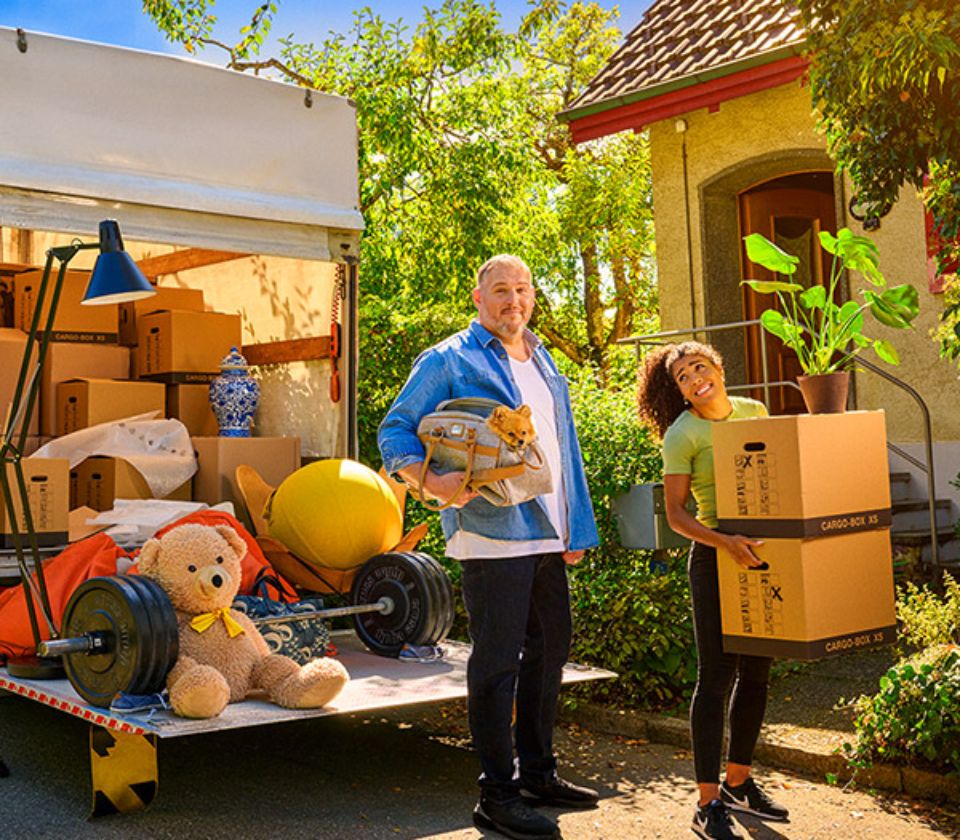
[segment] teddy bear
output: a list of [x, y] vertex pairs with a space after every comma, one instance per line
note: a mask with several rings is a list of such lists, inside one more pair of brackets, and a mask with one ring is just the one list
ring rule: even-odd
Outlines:
[[139, 556], [139, 571], [161, 584], [176, 611], [179, 631], [179, 656], [167, 679], [171, 708], [178, 715], [190, 718], [209, 718], [219, 715], [229, 702], [242, 701], [252, 689], [264, 690], [269, 700], [286, 708], [319, 708], [331, 702], [350, 679], [345, 668], [337, 659], [321, 658], [302, 666], [288, 657], [271, 653], [261, 634], [247, 616], [231, 608], [241, 580], [241, 561], [247, 549], [244, 540], [228, 525], [183, 524], [146, 543]]

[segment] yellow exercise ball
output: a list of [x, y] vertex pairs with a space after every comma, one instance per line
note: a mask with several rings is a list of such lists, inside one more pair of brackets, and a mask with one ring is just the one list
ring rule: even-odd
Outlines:
[[332, 459], [312, 463], [292, 473], [277, 488], [264, 513], [271, 537], [280, 541], [297, 557], [315, 566], [349, 570], [360, 565], [373, 556], [393, 548], [402, 538], [402, 512], [396, 497], [386, 482], [373, 470], [353, 460]]

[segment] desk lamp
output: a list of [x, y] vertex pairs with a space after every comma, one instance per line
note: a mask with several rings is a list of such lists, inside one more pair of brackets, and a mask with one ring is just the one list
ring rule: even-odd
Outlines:
[[[99, 226], [99, 242], [84, 243], [78, 240], [48, 250], [16, 387], [0, 437], [0, 495], [5, 506], [35, 646], [42, 640], [39, 622], [41, 618], [50, 638], [57, 638], [58, 632], [51, 610], [28, 493], [21, 462], [29, 428], [41, 383], [41, 376], [67, 266], [79, 251], [96, 248], [100, 251], [82, 302], [85, 306], [115, 304], [141, 299], [157, 293], [124, 248], [116, 220], [103, 220]], [[28, 678], [53, 678], [64, 676], [60, 659], [28, 656], [8, 659], [7, 666], [10, 675]], [[50, 279], [54, 260], [59, 261], [59, 270], [50, 290]], [[44, 327], [39, 326], [49, 290], [49, 303]], [[28, 550], [33, 569], [32, 575], [27, 560]], [[35, 360], [31, 358], [36, 347]]]

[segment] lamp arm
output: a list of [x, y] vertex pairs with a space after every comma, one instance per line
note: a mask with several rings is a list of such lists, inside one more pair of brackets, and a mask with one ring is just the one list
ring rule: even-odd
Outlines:
[[[41, 639], [37, 616], [37, 606], [52, 638], [57, 635], [42, 567], [27, 487], [24, 479], [21, 462], [40, 385], [40, 377], [47, 351], [68, 263], [81, 250], [100, 247], [98, 243], [87, 244], [76, 241], [69, 245], [52, 248], [47, 251], [43, 275], [37, 293], [32, 320], [28, 333], [16, 386], [0, 441], [0, 486], [9, 522], [25, 597], [32, 634], [37, 644]], [[53, 286], [43, 332], [40, 327], [54, 260], [61, 263]], [[8, 470], [12, 466], [16, 481], [15, 492], [20, 501], [25, 533], [21, 533]], [[26, 558], [23, 536], [28, 537], [36, 583], [32, 581]], [[35, 346], [37, 350], [35, 363], [30, 364]]]
[[[27, 337], [21, 368], [12, 400], [8, 409], [5, 425], [0, 436], [0, 457], [6, 457], [9, 450], [13, 449], [12, 440], [18, 427], [21, 431], [15, 448], [20, 454], [24, 449], [39, 386], [38, 380], [45, 358], [65, 275], [67, 265], [80, 250], [99, 248], [99, 243], [84, 243], [76, 240], [69, 245], [52, 248], [47, 251], [44, 271], [37, 294], [31, 325]], [[54, 259], [60, 260], [60, 267], [53, 288], [45, 326], [41, 333], [39, 329]], [[34, 364], [30, 364], [33, 348], [38, 345], [37, 359]]]

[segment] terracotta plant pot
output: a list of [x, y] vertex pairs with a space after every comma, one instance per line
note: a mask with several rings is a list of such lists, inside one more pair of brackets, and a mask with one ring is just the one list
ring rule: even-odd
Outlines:
[[826, 374], [807, 376], [798, 376], [797, 381], [809, 414], [832, 413], [842, 413], [846, 410], [846, 406], [849, 384], [849, 373], [845, 371]]

